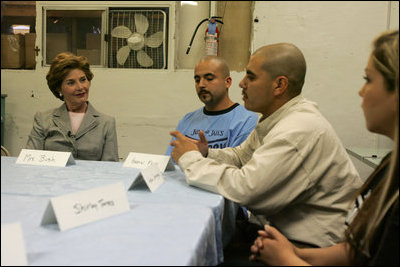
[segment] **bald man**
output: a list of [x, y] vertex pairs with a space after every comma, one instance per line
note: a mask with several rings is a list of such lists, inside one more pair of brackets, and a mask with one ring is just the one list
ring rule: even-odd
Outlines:
[[[204, 107], [196, 110], [185, 115], [178, 123], [177, 130], [191, 140], [198, 141], [198, 132], [203, 131], [208, 141], [209, 148], [217, 148], [234, 147], [240, 145], [248, 136], [255, 127], [258, 120], [258, 115], [253, 112], [246, 110], [243, 106], [233, 102], [229, 96], [229, 89], [232, 83], [228, 66], [225, 60], [217, 56], [205, 56], [196, 64], [194, 72], [194, 77], [196, 92], [200, 100], [204, 103]], [[173, 148], [170, 144], [167, 149], [166, 155], [170, 155]]]
[[246, 69], [246, 74], [240, 83], [245, 107], [249, 110], [263, 114], [255, 129], [247, 139], [238, 147], [217, 150], [207, 148], [207, 138], [200, 131], [199, 136], [200, 141], [196, 144], [189, 142], [177, 131], [170, 133], [177, 138], [172, 144], [175, 148], [172, 152], [172, 156], [186, 175], [188, 184], [217, 193], [248, 208], [255, 216], [263, 216], [296, 244], [312, 247], [325, 247], [340, 241], [345, 228], [345, 218], [354, 193], [361, 185], [361, 180], [345, 149], [329, 123], [320, 113], [316, 104], [305, 99], [301, 94], [306, 72], [306, 64], [303, 54], [296, 46], [286, 43], [281, 43], [261, 47], [252, 55]]

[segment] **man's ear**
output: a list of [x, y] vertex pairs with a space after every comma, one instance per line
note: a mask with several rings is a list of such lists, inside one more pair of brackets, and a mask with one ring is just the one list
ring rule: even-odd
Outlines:
[[232, 82], [232, 78], [230, 76], [225, 79], [226, 88], [229, 88], [231, 86]]
[[274, 79], [273, 84], [273, 91], [274, 95], [279, 96], [277, 95], [282, 95], [287, 91], [289, 83], [288, 78], [285, 76], [278, 76]]

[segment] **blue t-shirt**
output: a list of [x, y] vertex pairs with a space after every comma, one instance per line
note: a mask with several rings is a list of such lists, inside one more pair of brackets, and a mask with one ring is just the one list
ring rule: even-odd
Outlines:
[[[240, 145], [254, 129], [258, 121], [258, 115], [253, 112], [247, 110], [241, 105], [236, 103], [227, 109], [220, 111], [208, 111], [203, 107], [187, 114], [179, 121], [177, 128], [181, 133], [187, 137], [197, 140], [199, 140], [198, 134], [200, 130], [204, 131], [210, 148], [217, 148], [234, 147]], [[169, 145], [166, 152], [166, 155], [170, 155], [173, 149], [173, 146]]]

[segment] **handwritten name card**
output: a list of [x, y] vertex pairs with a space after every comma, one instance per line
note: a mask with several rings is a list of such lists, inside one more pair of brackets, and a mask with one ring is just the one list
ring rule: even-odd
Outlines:
[[51, 198], [42, 219], [41, 225], [57, 223], [61, 231], [62, 231], [95, 221], [125, 212], [130, 210], [125, 188], [122, 182], [100, 187], [89, 190], [81, 191], [57, 197]]
[[147, 168], [141, 170], [141, 172], [134, 182], [133, 183], [128, 189], [132, 189], [137, 186], [145, 183], [152, 193], [164, 183], [164, 178], [161, 171], [159, 170], [158, 166], [159, 165], [155, 163], [151, 163]]
[[13, 223], [1, 225], [1, 266], [20, 266], [24, 265], [24, 266], [28, 265], [27, 260], [22, 230], [20, 223]]
[[48, 151], [46, 150], [34, 150], [22, 149], [17, 159], [16, 163], [19, 164], [41, 165], [44, 166], [53, 166], [64, 167], [69, 164], [75, 164], [75, 161], [71, 153], [71, 152]]
[[158, 165], [158, 167], [161, 172], [163, 172], [167, 170], [175, 170], [174, 164], [173, 164], [170, 156], [153, 154], [139, 153], [130, 152], [128, 156], [123, 165], [123, 167], [131, 167], [139, 169], [144, 169], [148, 167], [153, 163], [159, 164]]

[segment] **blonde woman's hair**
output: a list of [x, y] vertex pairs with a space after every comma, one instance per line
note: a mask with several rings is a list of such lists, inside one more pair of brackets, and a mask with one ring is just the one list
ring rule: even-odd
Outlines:
[[372, 55], [373, 61], [376, 68], [384, 77], [386, 89], [396, 94], [397, 98], [397, 111], [396, 118], [394, 122], [395, 126], [394, 140], [395, 146], [390, 157], [374, 171], [359, 191], [357, 195], [366, 190], [375, 179], [376, 175], [384, 168], [387, 170], [382, 179], [377, 185], [363, 204], [358, 214], [354, 219], [345, 233], [347, 241], [350, 245], [351, 256], [355, 263], [362, 264], [370, 255], [371, 246], [378, 236], [376, 235], [377, 231], [380, 227], [384, 227], [383, 220], [391, 209], [399, 201], [399, 126], [398, 122], [399, 118], [399, 32], [397, 30], [383, 33], [375, 39]]

